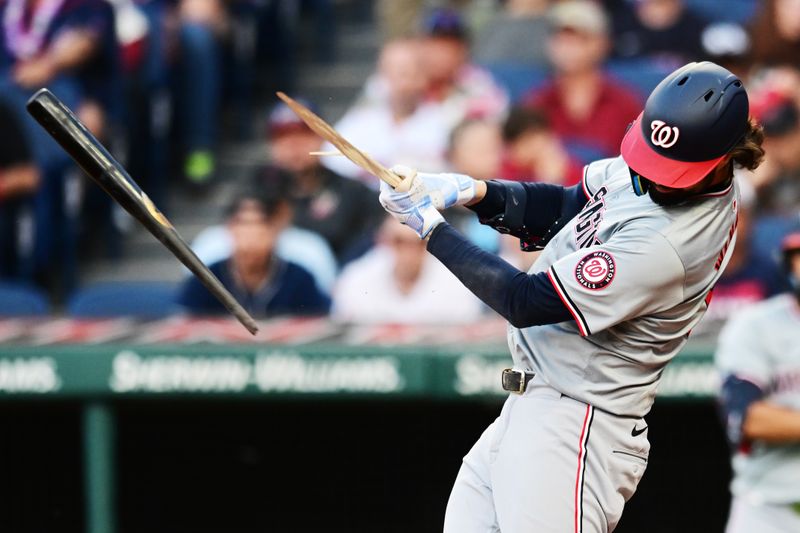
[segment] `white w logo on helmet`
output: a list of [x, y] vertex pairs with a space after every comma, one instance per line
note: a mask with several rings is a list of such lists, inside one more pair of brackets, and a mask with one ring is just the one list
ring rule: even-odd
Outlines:
[[672, 147], [677, 141], [679, 137], [679, 129], [675, 127], [666, 126], [665, 122], [658, 120], [654, 120], [651, 123], [652, 134], [651, 132], [651, 141], [653, 145], [668, 148]]

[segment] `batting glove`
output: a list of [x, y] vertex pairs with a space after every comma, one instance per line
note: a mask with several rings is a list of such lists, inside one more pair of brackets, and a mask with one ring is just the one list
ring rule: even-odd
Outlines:
[[476, 193], [475, 180], [467, 175], [454, 173], [418, 173], [410, 168], [401, 165], [397, 165], [390, 170], [405, 180], [412, 179], [416, 176], [422, 183], [430, 197], [434, 207], [440, 211], [456, 205], [464, 205], [474, 199]]
[[423, 183], [417, 176], [405, 180], [397, 189], [393, 189], [387, 184], [382, 182], [379, 200], [386, 211], [399, 221], [412, 229], [419, 235], [421, 239], [425, 239], [436, 226], [445, 220], [433, 204], [431, 197], [425, 190]]

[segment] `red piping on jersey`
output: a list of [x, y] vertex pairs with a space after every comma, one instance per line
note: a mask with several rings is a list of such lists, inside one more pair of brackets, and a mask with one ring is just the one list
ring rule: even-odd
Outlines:
[[[734, 220], [729, 230], [729, 233], [724, 243], [722, 248], [719, 253], [715, 265], [715, 270], [719, 270], [723, 263], [727, 254], [730, 244], [732, 243], [737, 231], [739, 217], [738, 210], [735, 213]], [[734, 210], [736, 207], [736, 201], [734, 201]]]
[[587, 404], [581, 432], [578, 449], [578, 462], [574, 497], [575, 501], [575, 527], [574, 529], [575, 533], [580, 533], [582, 529], [582, 506], [581, 491], [583, 480], [583, 475], [585, 463], [586, 447], [585, 439], [592, 406]]
[[585, 165], [583, 171], [583, 176], [581, 182], [584, 193], [587, 197], [587, 201], [592, 199], [592, 195], [589, 192], [588, 188], [586, 184], [586, 181], [588, 173], [588, 165]]
[[559, 297], [572, 316], [576, 323], [582, 336], [587, 336], [588, 332], [582, 321], [573, 307], [562, 292], [558, 284], [555, 280], [549, 268], [546, 275], [547, 276]]
[[723, 196], [727, 194], [732, 189], [733, 185], [733, 181], [731, 181], [731, 183], [724, 190], [720, 191], [702, 194], [699, 195], [694, 198], [703, 198], [708, 197]]

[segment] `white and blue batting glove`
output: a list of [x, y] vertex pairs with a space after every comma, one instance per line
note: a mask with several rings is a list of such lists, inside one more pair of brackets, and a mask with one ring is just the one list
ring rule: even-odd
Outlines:
[[411, 179], [415, 176], [421, 181], [435, 208], [439, 210], [443, 210], [456, 205], [465, 205], [474, 199], [476, 193], [475, 180], [467, 175], [455, 173], [419, 173], [412, 169], [401, 165], [396, 165], [390, 170], [405, 180]]
[[399, 221], [412, 229], [419, 235], [421, 239], [425, 239], [435, 227], [445, 220], [434, 205], [429, 194], [425, 190], [423, 182], [416, 177], [404, 178], [403, 182], [396, 189], [392, 189], [388, 184], [382, 182], [379, 200], [386, 211]]

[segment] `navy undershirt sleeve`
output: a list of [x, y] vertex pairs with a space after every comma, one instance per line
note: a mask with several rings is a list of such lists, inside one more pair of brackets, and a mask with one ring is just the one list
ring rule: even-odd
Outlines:
[[578, 184], [563, 190], [563, 201], [561, 211], [562, 216], [566, 216], [570, 219], [574, 218], [583, 208], [591, 198], [587, 196], [585, 190], [581, 184]]
[[543, 235], [558, 219], [570, 220], [581, 210], [588, 200], [583, 188], [580, 184], [568, 188], [558, 185], [539, 183], [516, 183], [491, 180], [486, 182], [487, 190], [485, 197], [479, 202], [468, 208], [474, 211], [482, 222], [489, 221], [506, 212], [509, 187], [521, 187], [524, 191], [526, 200], [522, 217], [524, 225], [533, 235]]
[[763, 397], [764, 393], [760, 387], [749, 381], [730, 374], [723, 382], [721, 389], [721, 408], [728, 439], [732, 446], [738, 446], [742, 444], [743, 438], [742, 427], [744, 423], [749, 406]]
[[442, 262], [469, 290], [513, 325], [518, 328], [563, 322], [573, 318], [561, 300], [545, 273], [528, 274], [519, 270], [495, 255], [485, 251], [474, 245], [447, 223], [443, 222], [433, 230], [427, 246], [428, 251]]

